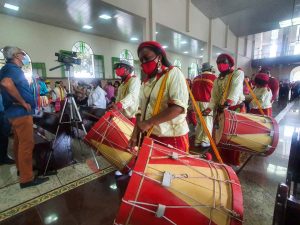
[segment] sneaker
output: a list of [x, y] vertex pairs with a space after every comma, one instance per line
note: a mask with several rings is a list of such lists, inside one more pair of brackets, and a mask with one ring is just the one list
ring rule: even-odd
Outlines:
[[201, 145], [201, 143], [194, 143], [194, 147], [200, 147]]
[[15, 164], [15, 161], [12, 159], [8, 157], [0, 161], [0, 165], [9, 164], [7, 165]]
[[115, 173], [115, 176], [122, 176], [123, 175], [118, 169]]
[[202, 142], [201, 145], [201, 147], [205, 148], [210, 146], [210, 143], [206, 142]]
[[34, 180], [24, 183], [20, 183], [20, 185], [21, 189], [34, 186], [41, 184], [48, 181], [50, 179], [47, 177], [43, 178], [39, 178], [38, 177], [34, 178]]

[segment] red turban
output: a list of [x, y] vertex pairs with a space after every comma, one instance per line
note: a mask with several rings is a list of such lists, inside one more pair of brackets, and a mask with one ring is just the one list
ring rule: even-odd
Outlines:
[[217, 62], [219, 58], [223, 57], [227, 58], [229, 62], [231, 65], [232, 66], [234, 66], [235, 62], [234, 64], [234, 60], [232, 56], [228, 54], [224, 53], [223, 53], [219, 55], [217, 59]]
[[139, 46], [137, 51], [139, 55], [139, 51], [140, 52], [142, 48], [147, 47], [154, 49], [159, 50], [163, 56], [166, 56], [166, 52], [165, 50], [159, 42], [153, 41], [144, 41], [146, 42], [142, 42]]
[[257, 79], [267, 82], [269, 81], [269, 75], [265, 73], [258, 73], [255, 77], [255, 79]]

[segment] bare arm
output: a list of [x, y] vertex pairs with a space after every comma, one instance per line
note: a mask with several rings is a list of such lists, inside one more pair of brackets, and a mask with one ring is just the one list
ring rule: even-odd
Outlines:
[[1, 80], [1, 85], [9, 94], [10, 95], [21, 105], [28, 111], [32, 110], [31, 109], [31, 106], [28, 104], [27, 104], [18, 91], [11, 78], [9, 78], [5, 77], [5, 78]]

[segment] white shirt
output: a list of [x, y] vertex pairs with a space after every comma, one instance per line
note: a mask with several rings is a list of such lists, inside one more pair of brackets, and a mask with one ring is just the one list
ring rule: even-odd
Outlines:
[[[225, 100], [224, 102], [228, 99], [234, 102], [232, 105], [236, 105], [241, 103], [243, 102], [245, 98], [243, 92], [243, 90], [244, 72], [240, 70], [234, 70], [230, 86], [227, 95], [227, 99], [225, 95]], [[209, 108], [213, 110], [221, 104], [229, 76], [229, 74], [224, 77], [225, 78], [218, 77], [214, 82], [211, 99], [210, 101]]]
[[[272, 90], [267, 87], [262, 87], [258, 88], [256, 87], [253, 91], [258, 101], [260, 102], [262, 109], [267, 109], [272, 107], [272, 102], [271, 104], [272, 96]], [[248, 98], [252, 99], [250, 103], [250, 108], [257, 109], [258, 109], [258, 107], [255, 100], [254, 99], [253, 100], [251, 95], [249, 95], [249, 98], [247, 95], [247, 100]]]
[[[185, 78], [183, 74], [179, 68], [175, 67], [170, 70], [166, 83], [166, 88], [162, 98], [161, 104], [159, 113], [168, 108], [168, 103], [174, 104], [180, 106], [184, 108], [184, 112], [173, 119], [169, 121], [160, 124], [156, 126], [154, 126], [152, 134], [162, 137], [175, 137], [184, 135], [188, 133], [189, 129], [186, 120], [186, 116], [188, 105], [189, 95]], [[142, 118], [148, 119], [152, 117], [155, 105], [157, 101], [158, 95], [163, 79], [165, 75], [156, 82], [156, 77], [153, 78], [142, 84], [140, 94], [140, 109], [142, 114]], [[149, 94], [150, 98], [149, 103], [146, 110], [146, 105]], [[150, 94], [152, 89], [151, 96]]]
[[140, 79], [135, 76], [132, 76], [128, 81], [122, 82], [118, 89], [118, 93], [117, 95], [116, 102], [118, 102], [122, 103], [123, 112], [124, 114], [127, 118], [131, 118], [135, 117], [136, 113], [138, 112], [139, 100], [139, 94], [141, 86], [141, 82]]
[[88, 106], [96, 106], [94, 107], [99, 108], [106, 109], [106, 97], [107, 93], [99, 86], [96, 86], [98, 87], [91, 91], [91, 93], [89, 95], [88, 102]]

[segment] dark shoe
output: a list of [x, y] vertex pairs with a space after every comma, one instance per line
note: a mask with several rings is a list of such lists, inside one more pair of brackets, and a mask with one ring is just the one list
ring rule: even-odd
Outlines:
[[9, 165], [14, 164], [15, 164], [15, 161], [12, 159], [8, 157], [6, 158], [5, 159], [0, 161], [0, 165], [9, 164]]
[[24, 183], [20, 183], [20, 185], [21, 189], [34, 186], [41, 184], [48, 181], [50, 179], [47, 177], [43, 178], [36, 178], [33, 180], [29, 182]]

